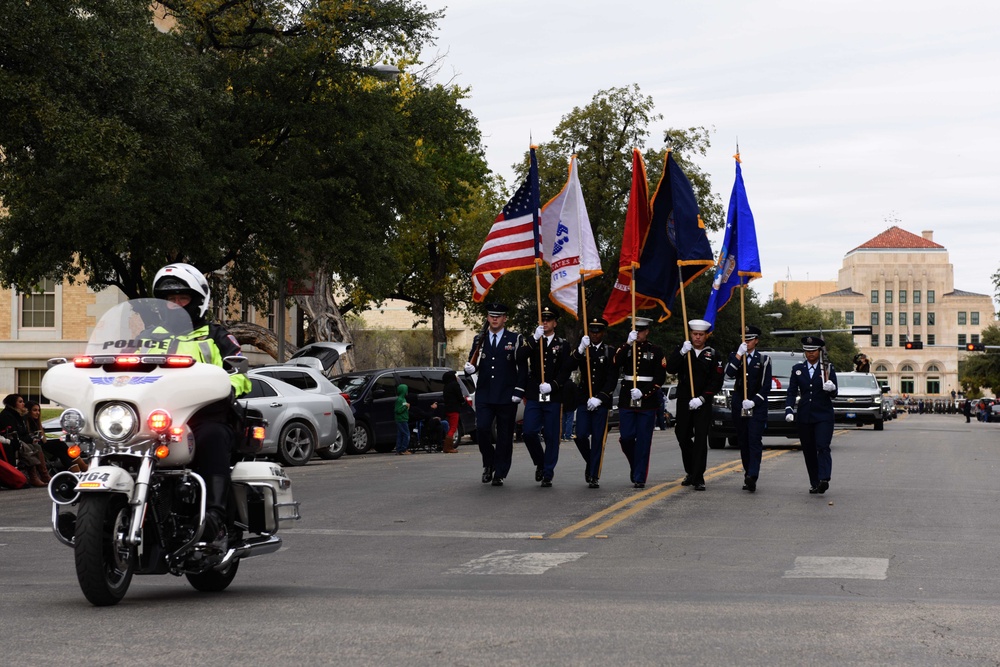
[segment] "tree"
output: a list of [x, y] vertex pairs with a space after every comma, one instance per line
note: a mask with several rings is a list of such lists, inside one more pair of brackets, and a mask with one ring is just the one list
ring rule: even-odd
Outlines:
[[[968, 394], [976, 396], [981, 388], [988, 388], [995, 389], [1000, 388], [1000, 354], [995, 350], [987, 350], [986, 352], [969, 353], [960, 365], [959, 382]], [[992, 324], [982, 331], [981, 342], [989, 346], [1000, 346], [1000, 326]]]
[[761, 349], [786, 348], [800, 349], [800, 338], [808, 334], [800, 333], [787, 337], [777, 337], [770, 333], [774, 329], [805, 332], [817, 332], [825, 341], [825, 353], [836, 369], [842, 371], [854, 371], [853, 358], [859, 351], [850, 333], [834, 333], [830, 330], [849, 328], [839, 312], [803, 305], [797, 301], [789, 303], [782, 299], [774, 299], [760, 306], [761, 315], [781, 313], [781, 318], [762, 317], [758, 324], [763, 332], [760, 343]]
[[167, 262], [185, 260], [206, 272], [225, 268], [226, 283], [244, 300], [262, 305], [275, 294], [278, 281], [320, 271], [339, 277], [350, 291], [375, 296], [392, 294], [399, 282], [395, 271], [371, 271], [371, 266], [392, 267], [391, 242], [402, 215], [436, 175], [418, 163], [414, 128], [399, 110], [405, 101], [404, 86], [375, 77], [371, 67], [379, 62], [410, 63], [431, 34], [439, 14], [412, 0], [313, 0], [299, 4], [276, 0], [165, 0], [161, 3], [177, 23], [170, 33], [159, 32], [151, 23], [148, 0], [54, 0], [9, 3], [0, 27], [0, 118], [0, 194], [8, 213], [0, 219], [0, 240], [9, 251], [0, 256], [0, 284], [26, 289], [43, 277], [74, 279], [79, 270], [91, 287], [117, 286], [130, 297], [146, 295], [153, 271]]

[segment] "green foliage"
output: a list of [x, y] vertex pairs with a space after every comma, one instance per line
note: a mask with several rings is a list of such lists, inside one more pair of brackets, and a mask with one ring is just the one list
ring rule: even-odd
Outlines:
[[[805, 306], [796, 301], [789, 303], [782, 299], [774, 299], [761, 306], [761, 320], [756, 324], [764, 331], [759, 344], [762, 349], [801, 349], [801, 338], [806, 335], [815, 334], [821, 335], [826, 343], [826, 354], [836, 370], [845, 371], [853, 371], [853, 358], [859, 351], [851, 333], [830, 333], [836, 329], [849, 329], [841, 314], [835, 311], [821, 310], [813, 306]], [[770, 332], [777, 329], [802, 332], [789, 337], [774, 337]], [[782, 313], [780, 318], [766, 317], [767, 313]]]
[[[969, 396], [979, 396], [980, 388], [990, 388], [994, 390], [1000, 388], [1000, 353], [996, 350], [988, 350], [983, 352], [968, 353], [963, 362], [960, 363], [959, 382]], [[982, 331], [981, 342], [988, 346], [1000, 346], [1000, 326], [992, 324]]]

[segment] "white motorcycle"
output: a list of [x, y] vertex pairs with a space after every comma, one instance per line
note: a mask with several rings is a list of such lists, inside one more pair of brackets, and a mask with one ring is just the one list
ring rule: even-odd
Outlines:
[[[200, 408], [231, 396], [229, 374], [223, 368], [172, 353], [173, 332], [186, 333], [193, 328], [185, 311], [159, 299], [139, 299], [120, 304], [107, 312], [98, 323], [82, 356], [51, 359], [41, 387], [43, 395], [66, 408], [60, 420], [72, 456], [89, 449], [92, 463], [87, 473], [60, 472], [49, 483], [53, 529], [58, 540], [74, 549], [77, 576], [84, 595], [95, 606], [115, 605], [124, 597], [134, 574], [182, 574], [199, 591], [222, 591], [234, 580], [241, 559], [278, 551], [282, 540], [276, 536], [280, 522], [300, 519], [298, 503], [293, 500], [289, 480], [280, 464], [251, 460], [262, 444], [266, 422], [258, 414], [243, 414], [237, 432], [239, 462], [234, 464], [228, 501], [227, 546], [224, 552], [217, 543], [202, 539], [206, 523], [206, 480], [189, 468], [197, 445], [188, 421]], [[225, 360], [233, 372], [246, 372], [247, 359], [230, 356]]]

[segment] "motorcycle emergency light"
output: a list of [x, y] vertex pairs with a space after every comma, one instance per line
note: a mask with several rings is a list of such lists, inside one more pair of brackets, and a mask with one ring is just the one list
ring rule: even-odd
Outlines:
[[180, 442], [182, 436], [184, 432], [184, 426], [173, 426], [169, 430], [171, 441], [176, 442]]
[[155, 456], [159, 459], [163, 459], [169, 456], [170, 451], [168, 445], [159, 445], [155, 450]]
[[141, 358], [138, 356], [116, 356], [115, 363], [120, 366], [135, 366], [141, 364]]
[[166, 366], [171, 367], [179, 367], [184, 368], [193, 366], [195, 362], [194, 358], [190, 356], [180, 355], [171, 355], [166, 358]]
[[60, 418], [60, 426], [67, 434], [74, 435], [79, 434], [82, 430], [86, 423], [82, 413], [78, 410], [70, 408], [64, 411]]
[[73, 360], [74, 365], [79, 368], [80, 367], [89, 367], [93, 366], [93, 358], [88, 356], [83, 356], [79, 357], [75, 357]]
[[154, 411], [148, 416], [147, 423], [150, 429], [151, 430], [156, 433], [165, 433], [172, 423], [172, 419], [167, 411], [159, 409]]
[[71, 460], [79, 457], [82, 451], [78, 445], [74, 445], [67, 448], [67, 454]]

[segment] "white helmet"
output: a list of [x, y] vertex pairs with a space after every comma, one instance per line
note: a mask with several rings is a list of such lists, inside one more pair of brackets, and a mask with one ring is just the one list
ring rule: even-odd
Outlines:
[[192, 297], [193, 305], [197, 307], [199, 317], [203, 319], [207, 311], [209, 302], [211, 297], [209, 285], [203, 274], [190, 264], [184, 263], [174, 263], [165, 266], [158, 271], [153, 281], [153, 295], [158, 298], [165, 298], [171, 294], [184, 293], [188, 294]]

